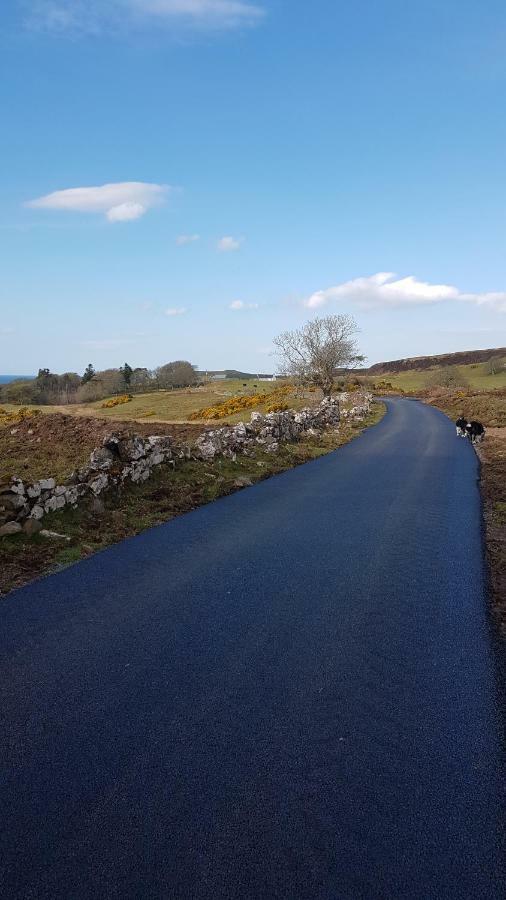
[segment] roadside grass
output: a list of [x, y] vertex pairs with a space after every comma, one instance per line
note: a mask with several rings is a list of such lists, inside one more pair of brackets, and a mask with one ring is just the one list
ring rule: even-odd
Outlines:
[[468, 392], [465, 398], [458, 398], [452, 393], [424, 399], [444, 412], [454, 421], [463, 410], [469, 418], [483, 422], [486, 427], [486, 436], [482, 444], [477, 445], [477, 452], [481, 462], [480, 485], [483, 501], [487, 552], [490, 574], [492, 613], [501, 635], [506, 640], [506, 391], [486, 393]]
[[137, 533], [240, 489], [235, 483], [242, 478], [255, 483], [331, 452], [354, 438], [366, 428], [378, 423], [385, 413], [384, 404], [376, 402], [369, 417], [363, 422], [351, 423], [344, 420], [338, 433], [327, 432], [317, 437], [308, 437], [297, 443], [280, 445], [278, 453], [270, 454], [258, 449], [252, 457], [238, 456], [236, 461], [220, 458], [211, 463], [196, 461], [180, 461], [174, 470], [170, 465], [159, 466], [145, 484], [125, 486], [121, 491], [103, 495], [104, 509], [102, 515], [92, 511], [91, 505], [74, 510], [68, 509], [45, 516], [44, 528], [70, 538], [70, 542], [62, 547], [62, 541], [46, 539], [38, 534], [31, 538], [21, 534], [2, 539], [0, 543], [0, 593], [5, 593], [45, 574], [53, 572]]

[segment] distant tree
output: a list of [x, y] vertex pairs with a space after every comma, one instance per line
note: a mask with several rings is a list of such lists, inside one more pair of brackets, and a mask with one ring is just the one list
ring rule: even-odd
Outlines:
[[125, 392], [125, 384], [123, 376], [119, 369], [108, 369], [102, 371], [96, 372], [92, 378], [84, 384], [81, 384], [78, 394], [78, 402], [91, 402]]
[[159, 388], [176, 388], [189, 386], [195, 384], [198, 379], [195, 367], [187, 361], [182, 360], [178, 360], [161, 366], [155, 372], [156, 381]]
[[130, 389], [139, 392], [151, 390], [155, 386], [153, 376], [147, 368], [135, 368], [132, 374], [130, 384]]
[[469, 383], [458, 367], [452, 366], [446, 366], [432, 371], [427, 378], [426, 383], [427, 387], [440, 387], [450, 389], [467, 388]]
[[358, 346], [354, 336], [358, 330], [354, 319], [347, 315], [332, 315], [310, 320], [300, 329], [284, 332], [273, 340], [280, 363], [281, 372], [296, 379], [300, 384], [320, 387], [325, 397], [330, 395], [334, 387], [336, 371], [355, 367], [363, 362], [364, 358], [358, 351]]
[[485, 374], [492, 376], [500, 373], [504, 368], [504, 363], [501, 357], [491, 357], [485, 364]]
[[130, 387], [131, 382], [134, 370], [132, 368], [129, 364], [125, 362], [124, 366], [119, 368], [121, 373], [122, 373], [126, 387]]
[[81, 380], [81, 384], [85, 384], [90, 381], [96, 374], [93, 366], [90, 362], [86, 368], [84, 372]]

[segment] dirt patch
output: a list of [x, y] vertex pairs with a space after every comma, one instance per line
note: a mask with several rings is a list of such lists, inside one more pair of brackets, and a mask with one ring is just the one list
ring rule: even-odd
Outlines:
[[104, 437], [115, 431], [140, 434], [144, 436], [156, 434], [170, 435], [179, 443], [192, 442], [202, 431], [202, 425], [182, 424], [172, 425], [165, 423], [105, 420], [93, 417], [79, 417], [62, 414], [32, 415], [18, 423], [0, 426], [0, 480], [16, 475], [28, 480], [52, 476], [63, 480], [77, 467], [86, 463], [93, 448], [101, 445]]

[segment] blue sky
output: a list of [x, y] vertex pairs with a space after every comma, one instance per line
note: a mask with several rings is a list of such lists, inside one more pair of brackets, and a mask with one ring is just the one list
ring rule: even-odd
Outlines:
[[11, 0], [2, 14], [1, 61], [2, 149], [0, 373], [35, 372], [39, 366], [81, 371], [90, 360], [99, 368], [124, 363], [153, 367], [172, 358], [187, 358], [204, 368], [236, 367], [254, 371], [273, 369], [271, 340], [278, 332], [301, 325], [308, 317], [333, 312], [353, 313], [361, 330], [360, 343], [370, 362], [403, 356], [506, 345], [505, 161], [506, 7], [498, 0], [377, 0], [316, 0], [99, 0]]

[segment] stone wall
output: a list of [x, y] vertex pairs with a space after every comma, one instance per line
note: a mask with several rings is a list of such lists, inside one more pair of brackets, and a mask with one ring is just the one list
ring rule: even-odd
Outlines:
[[[153, 436], [146, 438], [114, 433], [104, 439], [103, 445], [91, 452], [89, 464], [73, 473], [62, 485], [50, 476], [28, 484], [16, 476], [0, 485], [0, 536], [18, 533], [23, 530], [30, 535], [41, 528], [40, 521], [47, 514], [68, 506], [75, 508], [80, 503], [97, 497], [105, 491], [128, 482], [138, 483], [148, 479], [154, 467], [165, 463], [175, 466], [177, 459], [213, 460], [217, 456], [233, 458], [238, 454], [252, 454], [257, 447], [269, 452], [276, 452], [281, 442], [295, 442], [304, 434], [318, 434], [327, 429], [338, 430], [340, 418], [363, 419], [370, 411], [372, 394], [350, 395], [342, 394], [338, 397], [326, 398], [318, 406], [297, 411], [290, 410], [263, 415], [253, 411], [249, 423], [206, 430], [197, 440], [193, 448], [176, 446], [169, 436]], [[341, 409], [341, 404], [354, 400], [354, 405]]]

